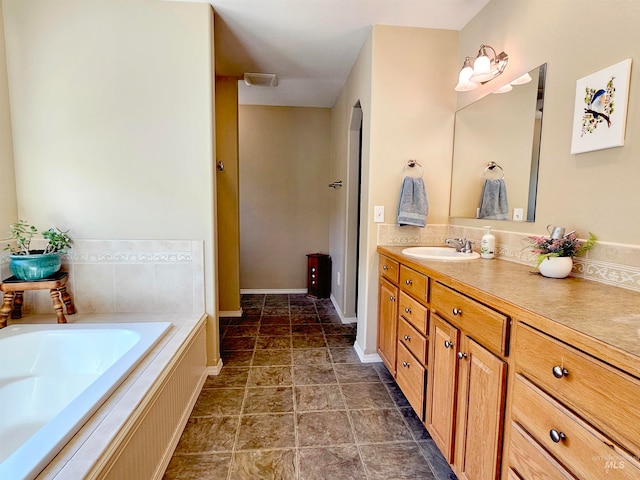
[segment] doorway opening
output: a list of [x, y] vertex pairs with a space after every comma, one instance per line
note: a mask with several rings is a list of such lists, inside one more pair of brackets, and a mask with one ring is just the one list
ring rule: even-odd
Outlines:
[[346, 214], [345, 290], [345, 316], [357, 318], [358, 290], [358, 277], [360, 230], [361, 180], [362, 152], [362, 138], [363, 116], [359, 100], [352, 108], [348, 142], [348, 182]]

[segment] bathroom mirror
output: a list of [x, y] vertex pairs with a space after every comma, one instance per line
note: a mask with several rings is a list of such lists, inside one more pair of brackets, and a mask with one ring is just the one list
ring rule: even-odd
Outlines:
[[[504, 93], [493, 92], [456, 112], [452, 169], [450, 216], [460, 218], [480, 218], [480, 204], [486, 179], [494, 180], [503, 176], [508, 204], [508, 220], [513, 220], [514, 209], [521, 209], [522, 215], [519, 221], [535, 221], [535, 215], [539, 157], [544, 95], [546, 63], [527, 72], [532, 81], [517, 85], [513, 81], [511, 90]], [[492, 161], [500, 167], [488, 168]]]

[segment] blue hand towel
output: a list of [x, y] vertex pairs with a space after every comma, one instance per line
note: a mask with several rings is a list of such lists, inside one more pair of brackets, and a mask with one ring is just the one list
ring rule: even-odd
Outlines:
[[398, 224], [402, 226], [405, 225], [425, 227], [426, 223], [426, 218], [428, 214], [428, 202], [427, 195], [423, 179], [420, 177], [412, 177], [408, 176], [404, 178], [401, 190], [398, 211]]
[[507, 197], [506, 186], [504, 179], [487, 179], [484, 184], [479, 212], [478, 218], [505, 220], [509, 220], [509, 210]]

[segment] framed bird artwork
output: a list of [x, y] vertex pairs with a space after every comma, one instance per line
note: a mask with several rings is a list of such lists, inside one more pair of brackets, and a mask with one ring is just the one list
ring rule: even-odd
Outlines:
[[632, 60], [627, 59], [578, 80], [576, 84], [575, 104], [572, 136], [571, 153], [576, 154], [620, 146], [624, 146], [631, 66]]

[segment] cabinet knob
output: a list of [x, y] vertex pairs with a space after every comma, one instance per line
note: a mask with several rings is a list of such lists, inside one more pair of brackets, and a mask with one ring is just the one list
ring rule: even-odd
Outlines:
[[410, 341], [411, 339], [412, 338], [408, 335], [404, 335], [404, 337], [403, 337], [405, 341]]
[[388, 265], [383, 265], [382, 269], [385, 271], [387, 271], [389, 269]]
[[395, 301], [396, 299], [396, 297], [392, 295], [392, 296], [389, 297], [390, 301]]
[[550, 430], [550, 437], [553, 442], [558, 443], [565, 440], [566, 436], [563, 432], [554, 429]]
[[567, 369], [563, 367], [559, 366], [553, 366], [552, 370], [554, 377], [559, 378], [559, 379], [569, 375], [569, 373]]
[[313, 266], [311, 269], [311, 272], [315, 272], [316, 270], [315, 266], [314, 268]]
[[403, 367], [407, 368], [411, 365], [408, 362], [404, 361], [403, 360], [402, 365]]
[[413, 312], [412, 311], [410, 307], [405, 307], [404, 311], [409, 314]]
[[454, 307], [452, 311], [453, 315], [455, 316], [462, 315], [462, 310]]
[[407, 279], [405, 282], [406, 285], [412, 285], [413, 282], [411, 281], [413, 280]]
[[457, 355], [458, 359], [463, 360], [461, 359], [465, 359], [467, 358], [467, 354], [462, 352], [458, 352]]
[[444, 344], [445, 348], [452, 348], [454, 345], [454, 343], [447, 340], [445, 340]]

